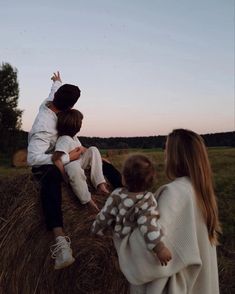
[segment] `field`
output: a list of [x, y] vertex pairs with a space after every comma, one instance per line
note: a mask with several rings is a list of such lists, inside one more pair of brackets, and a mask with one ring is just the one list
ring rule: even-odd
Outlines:
[[[234, 277], [235, 275], [235, 266], [234, 262], [235, 258], [234, 233], [235, 203], [235, 148], [210, 148], [208, 151], [214, 177], [215, 189], [219, 206], [220, 219], [222, 224], [223, 232], [220, 239], [221, 244], [218, 248], [218, 258], [220, 282], [221, 294], [227, 294], [234, 293], [235, 289]], [[112, 162], [117, 168], [121, 170], [122, 163], [126, 156], [131, 153], [140, 152], [149, 156], [156, 164], [157, 176], [152, 190], [154, 191], [161, 185], [168, 182], [164, 174], [164, 155], [162, 150], [158, 149], [145, 149], [141, 150], [114, 150], [112, 153], [102, 149], [102, 155]], [[8, 178], [14, 175], [31, 172], [28, 168], [12, 168], [9, 166], [10, 162], [7, 158], [0, 154], [0, 179], [2, 180], [6, 177]], [[0, 227], [2, 224], [0, 221]]]

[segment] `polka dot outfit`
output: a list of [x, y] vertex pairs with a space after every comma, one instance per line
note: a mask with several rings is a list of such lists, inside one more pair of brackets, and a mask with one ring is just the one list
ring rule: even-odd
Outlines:
[[122, 238], [132, 232], [134, 228], [138, 227], [144, 238], [148, 249], [151, 250], [161, 241], [162, 235], [162, 231], [158, 222], [159, 214], [157, 207], [157, 202], [152, 193], [150, 192], [138, 193], [130, 192], [124, 188], [119, 188], [114, 190], [107, 200], [104, 206], [97, 216], [92, 226], [92, 232], [101, 235], [104, 230], [111, 226], [115, 234]]

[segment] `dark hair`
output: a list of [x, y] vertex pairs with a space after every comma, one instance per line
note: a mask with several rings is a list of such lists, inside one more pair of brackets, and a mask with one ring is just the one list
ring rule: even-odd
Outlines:
[[153, 184], [153, 182], [155, 174], [155, 169], [153, 164], [149, 158], [145, 156], [140, 154], [136, 154], [131, 156], [125, 161], [122, 174], [125, 182], [125, 185], [130, 192], [139, 192], [144, 191], [150, 188]]
[[75, 109], [68, 109], [70, 110], [63, 111], [58, 113], [57, 116], [58, 117], [57, 126], [58, 135], [61, 136], [65, 135], [73, 137], [80, 131], [82, 123], [83, 118], [83, 114], [79, 111]]
[[80, 96], [80, 90], [77, 86], [68, 84], [64, 84], [58, 89], [54, 95], [53, 103], [58, 110], [63, 111], [67, 110], [73, 107], [75, 103], [76, 103]]

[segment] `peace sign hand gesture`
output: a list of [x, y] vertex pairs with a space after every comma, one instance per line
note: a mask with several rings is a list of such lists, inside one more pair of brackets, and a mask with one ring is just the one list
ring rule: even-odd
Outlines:
[[52, 77], [51, 78], [51, 79], [53, 82], [58, 81], [62, 83], [61, 76], [60, 78], [60, 73], [58, 70], [56, 74], [55, 72]]

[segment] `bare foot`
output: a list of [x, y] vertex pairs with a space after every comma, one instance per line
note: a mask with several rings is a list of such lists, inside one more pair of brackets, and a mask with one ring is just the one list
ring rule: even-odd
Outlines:
[[96, 203], [91, 199], [88, 203], [87, 203], [90, 208], [95, 212], [99, 212], [100, 211]]
[[102, 183], [98, 185], [97, 190], [99, 193], [106, 195], [110, 194], [110, 192], [108, 188], [107, 187], [106, 183]]

